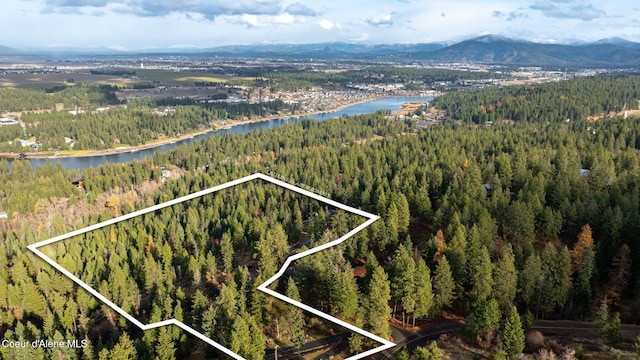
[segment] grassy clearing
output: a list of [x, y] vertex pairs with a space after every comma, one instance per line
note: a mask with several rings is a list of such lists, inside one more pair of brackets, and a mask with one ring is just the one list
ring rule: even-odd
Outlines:
[[224, 78], [219, 77], [215, 77], [197, 76], [199, 77], [193, 76], [188, 76], [190, 77], [185, 77], [177, 78], [174, 80], [181, 82], [194, 82], [198, 81], [203, 82], [214, 82], [225, 83], [229, 80]]
[[[252, 82], [254, 79], [250, 77], [239, 77], [209, 74], [201, 72], [189, 71], [184, 71], [178, 72], [167, 70], [145, 69], [130, 69], [136, 75], [125, 75], [121, 76], [113, 75], [104, 75], [90, 74], [88, 70], [82, 70], [77, 72], [67, 73], [17, 74], [8, 76], [0, 79], [0, 87], [46, 89], [62, 85], [69, 86], [75, 83], [101, 84], [112, 85], [123, 87], [129, 87], [138, 83], [145, 84], [154, 83], [154, 85], [192, 85], [196, 82], [227, 83], [231, 83], [235, 84]], [[72, 78], [72, 83], [68, 82]]]
[[117, 86], [123, 87], [125, 86], [129, 86], [140, 82], [137, 80], [126, 78], [109, 78], [111, 79], [107, 79], [94, 82], [98, 84]]
[[182, 71], [178, 72], [164, 70], [144, 69], [137, 69], [135, 76], [142, 80], [151, 81], [155, 81], [166, 84], [183, 84], [188, 83], [192, 84], [196, 82], [212, 82], [217, 83], [240, 82], [249, 82], [254, 79], [250, 77], [237, 77], [221, 75], [217, 75], [209, 76], [205, 73], [201, 72]]

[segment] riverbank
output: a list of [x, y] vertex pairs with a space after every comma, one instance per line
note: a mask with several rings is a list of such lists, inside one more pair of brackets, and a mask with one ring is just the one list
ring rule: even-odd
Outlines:
[[[241, 125], [269, 121], [285, 117], [296, 118], [325, 114], [326, 113], [340, 111], [347, 107], [380, 99], [387, 98], [389, 96], [372, 96], [341, 104], [338, 106], [320, 111], [313, 111], [301, 114], [287, 116], [279, 115], [272, 115], [265, 117], [247, 120], [227, 120], [227, 124], [223, 126], [210, 128], [195, 132], [184, 134], [178, 137], [166, 138], [157, 141], [135, 146], [120, 147], [111, 149], [89, 150], [55, 151], [45, 152], [25, 152], [26, 159], [52, 159], [73, 158], [94, 157], [111, 155], [123, 153], [128, 153], [151, 149], [183, 141], [213, 132]], [[18, 159], [21, 154], [9, 152], [0, 152], [0, 158], [14, 159]]]

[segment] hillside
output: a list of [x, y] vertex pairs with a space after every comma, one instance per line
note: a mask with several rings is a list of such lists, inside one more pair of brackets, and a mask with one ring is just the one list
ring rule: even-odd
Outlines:
[[458, 43], [451, 46], [433, 51], [407, 54], [411, 59], [444, 62], [471, 62], [522, 65], [547, 66], [590, 66], [619, 67], [636, 66], [640, 65], [640, 49], [639, 44], [618, 39], [604, 40], [589, 44], [577, 45], [544, 44], [506, 38], [493, 35], [487, 35]]

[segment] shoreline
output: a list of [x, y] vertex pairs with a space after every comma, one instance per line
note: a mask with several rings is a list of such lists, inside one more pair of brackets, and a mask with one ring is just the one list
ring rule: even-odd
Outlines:
[[[82, 153], [77, 153], [61, 154], [55, 155], [55, 152], [37, 153], [24, 152], [26, 159], [53, 159], [94, 157], [107, 156], [122, 153], [128, 153], [151, 149], [187, 140], [194, 137], [203, 135], [223, 129], [230, 128], [241, 125], [269, 121], [282, 118], [302, 118], [308, 116], [318, 115], [330, 112], [340, 111], [347, 107], [355, 105], [385, 98], [401, 97], [403, 96], [372, 96], [343, 104], [339, 106], [326, 110], [320, 111], [314, 111], [303, 114], [286, 116], [280, 115], [273, 115], [256, 119], [244, 120], [225, 120], [230, 124], [220, 127], [207, 129], [182, 135], [178, 137], [164, 139], [156, 142], [140, 145], [109, 149], [93, 150], [78, 150]], [[0, 158], [11, 159], [18, 159], [20, 154], [11, 152], [0, 152]]]

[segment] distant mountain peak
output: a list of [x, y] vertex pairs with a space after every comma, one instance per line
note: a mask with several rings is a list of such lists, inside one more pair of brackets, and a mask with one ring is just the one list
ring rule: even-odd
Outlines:
[[504, 36], [492, 34], [488, 34], [486, 35], [481, 36], [471, 39], [470, 41], [485, 43], [507, 42], [513, 43], [518, 42], [524, 42], [524, 41], [512, 39]]
[[619, 37], [609, 37], [611, 38], [606, 38], [600, 39], [594, 42], [596, 44], [625, 44], [632, 43], [632, 42], [623, 38]]
[[521, 65], [530, 66], [544, 66], [623, 67], [638, 66], [640, 62], [640, 44], [629, 42], [622, 44], [603, 43], [597, 44], [586, 44], [582, 46], [575, 46], [559, 44], [539, 43], [522, 40], [516, 40], [497, 35], [490, 34], [464, 41], [435, 51], [415, 53], [411, 56], [416, 59], [444, 62], [462, 62]]
[[13, 54], [17, 52], [17, 50], [13, 48], [1, 45], [0, 46], [0, 54]]

